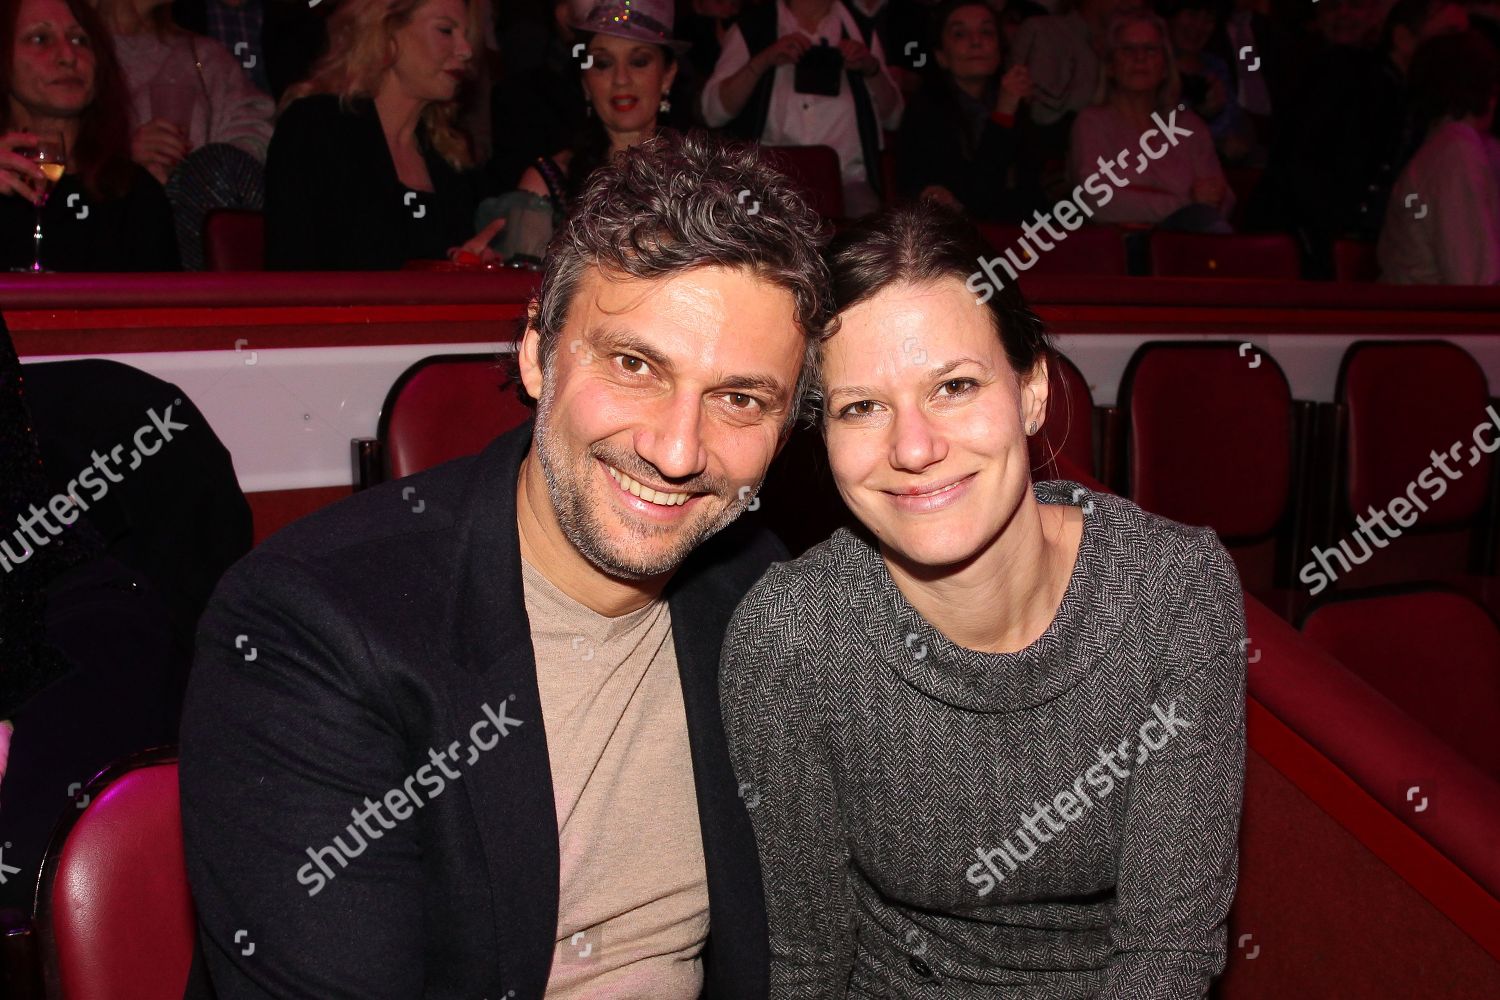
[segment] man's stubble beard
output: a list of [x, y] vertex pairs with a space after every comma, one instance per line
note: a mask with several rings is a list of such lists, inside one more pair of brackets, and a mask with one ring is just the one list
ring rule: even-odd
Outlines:
[[[544, 385], [534, 423], [533, 444], [557, 522], [566, 538], [589, 562], [604, 573], [623, 580], [644, 580], [674, 570], [700, 545], [734, 521], [744, 509], [742, 504], [732, 501], [717, 517], [693, 522], [680, 529], [654, 528], [624, 518], [627, 530], [643, 541], [669, 536], [674, 539], [665, 552], [650, 558], [616, 549], [604, 524], [590, 481], [596, 457], [588, 450], [575, 462], [570, 462], [568, 453], [553, 440], [552, 414], [555, 392], [550, 378]], [[706, 500], [718, 494], [715, 490], [704, 496]]]

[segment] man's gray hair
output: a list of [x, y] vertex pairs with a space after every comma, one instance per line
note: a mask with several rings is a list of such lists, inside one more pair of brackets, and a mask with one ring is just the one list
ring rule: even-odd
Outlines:
[[683, 135], [666, 130], [646, 142], [631, 148], [594, 171], [570, 215], [548, 245], [539, 295], [532, 305], [531, 322], [539, 333], [539, 359], [544, 370], [550, 366], [565, 319], [584, 275], [593, 267], [614, 275], [653, 280], [702, 266], [741, 268], [793, 295], [796, 325], [808, 339], [805, 361], [790, 407], [788, 424], [798, 415], [807, 391], [818, 344], [831, 314], [828, 272], [819, 252], [824, 239], [821, 220], [786, 176], [765, 160], [756, 146], [697, 131]]

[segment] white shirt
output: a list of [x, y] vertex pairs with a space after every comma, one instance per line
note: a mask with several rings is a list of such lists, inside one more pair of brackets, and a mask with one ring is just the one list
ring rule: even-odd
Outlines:
[[[795, 64], [773, 67], [774, 78], [769, 110], [760, 141], [767, 145], [826, 145], [838, 152], [844, 184], [867, 181], [867, 171], [859, 135], [854, 100], [846, 75], [840, 74], [840, 87], [837, 96], [802, 94], [794, 92]], [[707, 125], [720, 128], [734, 117], [726, 110], [719, 93], [723, 81], [745, 67], [751, 56], [737, 24], [725, 37], [720, 58], [702, 93], [701, 106]], [[777, 3], [777, 38], [797, 31], [809, 36], [815, 44], [822, 38], [835, 48], [842, 37], [862, 40], [857, 26], [840, 0], [836, 0], [813, 32], [804, 31], [784, 3]], [[892, 131], [899, 126], [904, 103], [887, 67], [879, 38], [872, 37], [870, 48], [896, 100], [882, 119], [880, 102], [872, 99], [879, 124]]]
[[1382, 281], [1398, 284], [1494, 285], [1500, 282], [1500, 141], [1465, 122], [1449, 121], [1433, 128], [1392, 189], [1377, 248]]

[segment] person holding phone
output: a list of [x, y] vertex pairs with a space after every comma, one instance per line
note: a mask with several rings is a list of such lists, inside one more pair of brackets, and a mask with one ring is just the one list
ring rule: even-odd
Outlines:
[[904, 108], [903, 98], [887, 67], [882, 46], [876, 37], [866, 43], [856, 22], [840, 0], [785, 0], [747, 11], [725, 37], [722, 54], [701, 96], [701, 112], [710, 128], [726, 128], [730, 133], [770, 145], [828, 145], [839, 154], [847, 216], [858, 217], [879, 208], [881, 130], [898, 128]]

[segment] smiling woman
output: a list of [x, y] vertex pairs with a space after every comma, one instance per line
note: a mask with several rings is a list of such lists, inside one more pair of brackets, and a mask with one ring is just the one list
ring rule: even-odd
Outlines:
[[[39, 221], [45, 236], [39, 249], [45, 269], [75, 271], [126, 271], [176, 269], [178, 261], [170, 207], [160, 185], [131, 159], [127, 93], [113, 47], [95, 12], [82, 0], [22, 0], [0, 7], [0, 149], [0, 264], [13, 269], [31, 264], [37, 242], [33, 235]], [[47, 178], [32, 157], [39, 142], [47, 138], [60, 145], [64, 155], [62, 177]], [[46, 199], [39, 213], [34, 205]]]
[[[1244, 750], [1245, 619], [1236, 569], [1211, 529], [1185, 527], [1069, 481], [1031, 482], [1026, 443], [1046, 418], [1046, 334], [1012, 286], [978, 306], [963, 284], [984, 246], [970, 223], [927, 201], [841, 232], [830, 252], [838, 328], [819, 356], [823, 433], [837, 490], [861, 524], [768, 571], [741, 604], [724, 639], [721, 706], [741, 791], [752, 789], [772, 949], [772, 998], [931, 996], [969, 997], [1201, 998], [1226, 961], [1224, 921], [1234, 895]], [[1145, 735], [1172, 719], [1161, 739]]]
[[286, 91], [267, 161], [267, 263], [277, 269], [395, 269], [412, 259], [444, 259], [464, 250], [478, 255], [499, 226], [477, 234], [471, 226], [478, 195], [471, 142], [457, 125], [461, 92], [473, 75], [475, 50], [489, 6], [485, 0], [344, 0], [329, 20], [329, 48], [308, 79]]

